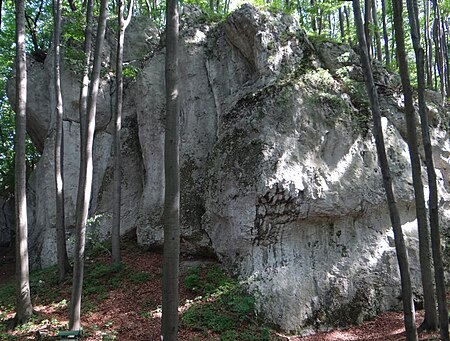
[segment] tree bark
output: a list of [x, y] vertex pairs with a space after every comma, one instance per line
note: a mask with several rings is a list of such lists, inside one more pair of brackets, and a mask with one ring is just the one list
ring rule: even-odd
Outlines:
[[372, 3], [372, 15], [374, 31], [376, 49], [376, 53], [378, 61], [382, 62], [382, 57], [381, 40], [379, 28], [378, 19], [377, 13], [376, 2], [375, 0], [372, 0], [371, 5]]
[[164, 249], [163, 272], [163, 295], [162, 318], [162, 334], [164, 341], [172, 341], [177, 340], [178, 324], [178, 287], [179, 265], [180, 235], [179, 213], [180, 203], [179, 164], [179, 91], [178, 46], [179, 28], [178, 5], [177, 0], [166, 0], [166, 55], [165, 68], [166, 90], [165, 153], [164, 157], [165, 165], [165, 187], [164, 218]]
[[[344, 13], [346, 21], [346, 26], [347, 32], [350, 32], [350, 22], [349, 13], [345, 4], [344, 7]], [[351, 35], [349, 34], [348, 40], [348, 44], [351, 45], [352, 45]]]
[[2, 16], [3, 0], [0, 0], [0, 32], [1, 32]]
[[56, 124], [54, 159], [54, 163], [56, 198], [56, 234], [57, 260], [59, 280], [61, 283], [70, 269], [70, 265], [67, 253], [65, 231], [64, 187], [63, 156], [63, 106], [61, 90], [60, 57], [61, 11], [62, 13], [62, 0], [54, 0], [54, 22], [53, 43], [54, 53], [53, 57], [54, 67], [54, 80]]
[[425, 94], [425, 64], [424, 51], [420, 42], [420, 26], [417, 1], [413, 0], [407, 0], [408, 11], [411, 30], [411, 36], [416, 59], [419, 111], [423, 144], [425, 153], [425, 160], [427, 171], [429, 190], [429, 217], [431, 233], [431, 240], [434, 268], [439, 316], [439, 323], [441, 340], [445, 341], [449, 341], [448, 313], [445, 284], [444, 270], [441, 252], [438, 200], [438, 193], [435, 168], [434, 167], [431, 142], [429, 131], [427, 112]]
[[401, 225], [400, 218], [394, 194], [392, 181], [385, 146], [381, 122], [381, 112], [379, 104], [378, 96], [371, 68], [370, 60], [368, 54], [361, 14], [359, 0], [353, 0], [353, 6], [361, 59], [366, 86], [368, 92], [371, 105], [374, 124], [373, 132], [375, 140], [378, 158], [383, 178], [383, 183], [385, 190], [391, 221], [393, 228], [397, 258], [400, 270], [404, 316], [407, 341], [417, 341], [418, 337], [415, 322], [415, 316], [408, 258]]
[[313, 32], [316, 32], [317, 30], [317, 21], [316, 16], [317, 18], [316, 11], [316, 0], [310, 0], [311, 11], [313, 11], [312, 15], [311, 16], [311, 28]]
[[370, 27], [371, 23], [371, 1], [373, 0], [364, 0], [364, 27], [365, 37], [369, 59], [372, 60], [373, 53], [372, 48], [372, 39]]
[[433, 28], [433, 38], [435, 46], [435, 52], [437, 68], [437, 71], [439, 75], [440, 83], [440, 88], [442, 103], [444, 103], [447, 95], [447, 90], [445, 86], [446, 82], [445, 83], [444, 68], [444, 59], [442, 45], [442, 36], [441, 23], [441, 19], [439, 11], [438, 2], [433, 0], [434, 21]]
[[339, 23], [341, 39], [342, 43], [345, 39], [345, 32], [344, 17], [343, 12], [341, 7], [339, 7], [338, 10]]
[[449, 341], [448, 313], [445, 284], [444, 270], [441, 252], [438, 200], [438, 193], [435, 168], [434, 167], [431, 142], [429, 130], [425, 94], [425, 64], [424, 51], [420, 42], [420, 25], [417, 1], [413, 0], [407, 0], [408, 11], [411, 30], [411, 35], [416, 58], [419, 111], [423, 144], [425, 153], [425, 161], [427, 169], [429, 192], [429, 217], [431, 233], [431, 239], [434, 268], [439, 316], [440, 335], [442, 340]]
[[121, 262], [120, 245], [121, 194], [121, 174], [122, 170], [121, 165], [121, 145], [120, 141], [123, 100], [123, 56], [125, 31], [131, 19], [133, 4], [133, 0], [130, 1], [127, 19], [124, 18], [124, 12], [125, 4], [124, 0], [119, 0], [118, 9], [118, 24], [119, 26], [117, 52], [116, 71], [116, 107], [114, 120], [115, 122], [115, 127], [113, 137], [114, 159], [114, 175], [113, 198], [113, 214], [112, 231], [111, 235], [112, 239], [112, 262], [117, 263]]
[[387, 26], [386, 19], [386, 11], [385, 0], [381, 0], [382, 12], [382, 17], [383, 35], [384, 43], [385, 61], [386, 65], [389, 65], [391, 61], [390, 57], [389, 46], [389, 42]]
[[87, 100], [89, 89], [89, 79], [90, 59], [92, 52], [92, 46], [93, 4], [94, 0], [87, 0], [86, 5], [86, 21], [84, 54], [85, 54], [82, 85], [80, 92], [80, 167], [79, 184], [77, 196], [76, 213], [76, 222], [73, 279], [73, 283], [70, 310], [69, 313], [69, 330], [79, 330], [81, 327], [81, 301], [82, 283], [84, 275], [84, 259], [85, 237], [85, 226], [82, 221], [84, 212], [82, 212], [85, 192], [83, 192], [85, 185], [86, 170], [84, 165], [86, 164], [86, 156], [85, 152], [87, 140]]
[[448, 27], [446, 22], [442, 20], [442, 41], [443, 61], [443, 66], [445, 78], [445, 82], [446, 94], [448, 97], [448, 92], [450, 88], [450, 82], [448, 62]]
[[26, 132], [26, 114], [27, 92], [27, 74], [25, 40], [25, 4], [24, 0], [18, 0], [15, 2], [16, 8], [16, 105], [17, 103], [15, 145], [14, 149], [15, 153], [15, 197], [16, 219], [16, 235], [15, 239], [16, 249], [16, 307], [15, 324], [21, 324], [27, 321], [33, 312], [31, 301], [29, 279], [28, 236], [27, 213], [26, 180], [26, 152], [25, 148]]
[[[430, 238], [429, 231], [422, 179], [421, 165], [418, 147], [418, 142], [416, 129], [417, 125], [416, 115], [413, 103], [413, 97], [409, 74], [404, 41], [403, 20], [402, 14], [403, 8], [403, 4], [401, 0], [393, 0], [395, 36], [399, 67], [403, 90], [405, 110], [405, 117], [408, 137], [407, 139], [412, 171], [412, 176], [415, 198], [416, 212], [419, 236], [419, 253], [422, 283], [424, 299], [425, 318], [421, 328], [433, 330], [437, 328], [437, 323], [436, 304], [434, 292], [430, 245]], [[418, 27], [414, 15], [415, 8], [409, 0], [408, 5], [412, 14], [410, 18], [411, 32], [414, 41], [417, 41]]]
[[433, 56], [431, 39], [430, 28], [430, 0], [424, 0], [425, 14], [425, 43], [427, 55], [426, 58], [426, 70], [427, 80], [426, 82], [428, 87], [433, 88], [433, 71], [432, 73], [433, 65]]
[[[72, 296], [70, 311], [69, 329], [74, 330], [79, 330], [81, 326], [80, 314], [81, 312], [81, 302], [82, 286], [84, 274], [84, 256], [86, 227], [88, 215], [89, 203], [91, 197], [93, 170], [93, 142], [95, 127], [95, 123], [96, 105], [100, 78], [101, 60], [101, 53], [103, 48], [106, 25], [108, 0], [102, 0], [100, 6], [100, 15], [97, 29], [95, 51], [92, 73], [87, 98], [87, 117], [79, 119], [85, 123], [81, 130], [80, 171], [79, 184], [77, 196], [76, 221], [76, 234], [73, 281]], [[87, 20], [88, 25], [91, 22]]]

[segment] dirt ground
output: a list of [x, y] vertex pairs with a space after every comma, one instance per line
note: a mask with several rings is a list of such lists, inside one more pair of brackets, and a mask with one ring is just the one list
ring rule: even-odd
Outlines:
[[[162, 254], [152, 253], [140, 250], [130, 252], [124, 252], [123, 257], [126, 264], [137, 271], [144, 271], [153, 274], [154, 280], [110, 291], [106, 298], [96, 303], [95, 311], [83, 315], [83, 326], [98, 326], [98, 333], [94, 332], [86, 340], [102, 340], [107, 335], [114, 335], [116, 340], [144, 340], [155, 341], [160, 340], [160, 313], [156, 310], [148, 314], [142, 314], [143, 307], [154, 307], [160, 304], [161, 296]], [[398, 312], [388, 312], [373, 320], [352, 328], [317, 333], [313, 335], [302, 337], [277, 333], [277, 340], [302, 341], [396, 341], [405, 340], [402, 314]], [[14, 250], [10, 248], [0, 248], [0, 284], [14, 276]], [[179, 340], [183, 341], [202, 340], [220, 340], [220, 335], [209, 334], [204, 331], [194, 331], [180, 325]], [[67, 309], [54, 309], [43, 306], [34, 306], [40, 314], [48, 315], [49, 320], [54, 317], [61, 322], [67, 321]], [[195, 298], [180, 285], [180, 302]], [[421, 333], [420, 340], [439, 340], [438, 333]], [[417, 313], [417, 324], [422, 321], [422, 312]], [[60, 292], [69, 301], [68, 290]]]

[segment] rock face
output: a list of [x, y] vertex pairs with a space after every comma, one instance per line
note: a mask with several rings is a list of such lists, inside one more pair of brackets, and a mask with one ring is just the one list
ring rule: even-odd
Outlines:
[[[400, 308], [400, 286], [393, 239], [371, 130], [370, 113], [358, 57], [348, 46], [309, 40], [291, 17], [258, 12], [255, 8], [245, 5], [220, 24], [210, 25], [196, 8], [184, 7], [180, 45], [181, 113], [181, 216], [183, 253], [214, 253], [246, 283], [257, 300], [257, 308], [268, 320], [289, 331], [356, 323], [389, 309]], [[127, 30], [126, 62], [138, 68], [138, 77], [126, 81], [122, 142], [123, 173], [122, 234], [136, 227], [139, 244], [160, 248], [163, 236], [161, 222], [164, 190], [163, 167], [164, 115], [164, 49], [157, 30], [138, 17]], [[55, 214], [53, 172], [53, 134], [51, 72], [51, 57], [44, 64], [32, 63], [30, 70], [31, 79], [46, 77], [49, 88], [33, 87], [28, 109], [33, 140], [43, 149], [42, 158], [30, 181], [29, 202], [31, 255], [34, 266], [44, 266], [55, 262]], [[420, 301], [419, 271], [413, 194], [398, 78], [377, 66], [375, 74], [383, 107], [385, 136], [410, 258], [415, 291]], [[114, 38], [111, 32], [104, 53], [108, 71], [102, 82], [96, 129], [93, 196], [90, 209], [92, 220], [87, 234], [92, 238], [108, 238], [111, 221], [112, 194], [111, 119], [114, 106]], [[79, 159], [78, 82], [69, 62], [63, 70], [65, 113], [65, 175], [67, 215], [70, 236], [74, 221]], [[449, 114], [430, 93], [429, 113], [433, 127], [432, 135], [440, 192], [443, 228], [447, 229], [450, 216], [450, 147], [448, 127]]]

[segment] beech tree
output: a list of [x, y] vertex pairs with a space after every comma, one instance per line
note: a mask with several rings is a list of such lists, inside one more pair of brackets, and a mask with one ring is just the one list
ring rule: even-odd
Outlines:
[[408, 341], [417, 341], [418, 337], [415, 322], [415, 315], [408, 257], [407, 253], [401, 225], [400, 217], [393, 189], [392, 179], [388, 162], [382, 129], [381, 120], [381, 113], [376, 86], [374, 80], [367, 47], [365, 40], [365, 34], [361, 16], [359, 0], [353, 0], [354, 17], [359, 45], [360, 56], [365, 80], [366, 87], [370, 100], [374, 125], [373, 130], [378, 158], [383, 178], [383, 183], [386, 195], [394, 235], [397, 258], [399, 266], [401, 279], [402, 295], [405, 328]]
[[84, 217], [84, 212], [80, 211], [83, 209], [87, 212], [87, 208], [82, 207], [85, 205], [86, 188], [85, 182], [87, 170], [86, 150], [87, 136], [87, 99], [89, 88], [89, 77], [92, 37], [93, 5], [93, 0], [88, 0], [86, 4], [86, 23], [84, 49], [84, 59], [82, 84], [80, 92], [80, 107], [79, 111], [80, 123], [80, 165], [79, 184], [77, 196], [76, 212], [75, 241], [73, 279], [73, 283], [71, 301], [69, 316], [69, 329], [74, 330], [79, 330], [81, 326], [80, 316], [81, 310], [81, 302], [82, 284], [84, 273], [84, 256], [86, 219]]
[[179, 25], [178, 4], [177, 0], [166, 0], [166, 44], [165, 67], [166, 97], [165, 140], [164, 157], [165, 179], [165, 194], [163, 220], [164, 224], [163, 286], [162, 309], [162, 336], [164, 341], [172, 341], [177, 340], [178, 324], [178, 287], [180, 240], [180, 224], [179, 220], [180, 202], [179, 161], [179, 114], [180, 110], [179, 97], [178, 39], [179, 35]]
[[389, 43], [388, 33], [386, 19], [386, 11], [385, 0], [381, 0], [382, 12], [382, 26], [384, 45], [385, 62], [388, 66], [390, 64], [390, 60]]
[[63, 106], [61, 88], [60, 59], [60, 45], [61, 23], [62, 0], [54, 0], [54, 21], [53, 44], [54, 53], [53, 58], [55, 101], [56, 127], [55, 136], [54, 164], [56, 199], [56, 235], [57, 257], [59, 280], [62, 281], [70, 269], [70, 265], [67, 254], [65, 232], [64, 188], [63, 181], [64, 177], [63, 166]]
[[406, 0], [407, 5], [412, 41], [416, 59], [419, 111], [422, 135], [422, 140], [425, 153], [425, 161], [427, 169], [429, 192], [429, 218], [431, 234], [431, 239], [434, 268], [439, 315], [439, 321], [441, 340], [449, 341], [448, 317], [448, 312], [445, 285], [444, 271], [441, 252], [438, 200], [438, 192], [436, 180], [436, 174], [433, 161], [431, 141], [430, 139], [428, 121], [425, 94], [425, 64], [424, 51], [421, 45], [420, 38], [420, 25], [418, 13], [418, 6], [416, 0]]
[[[97, 100], [100, 77], [101, 61], [101, 54], [103, 47], [106, 28], [107, 12], [108, 0], [102, 0], [100, 4], [100, 14], [97, 28], [94, 59], [90, 83], [88, 79], [89, 72], [90, 46], [92, 33], [91, 29], [93, 0], [88, 0], [87, 5], [87, 19], [85, 49], [85, 60], [83, 82], [80, 98], [80, 116], [81, 130], [80, 166], [79, 183], [77, 196], [76, 215], [76, 229], [73, 282], [70, 311], [69, 328], [72, 330], [79, 330], [81, 326], [80, 313], [81, 315], [81, 302], [82, 288], [84, 273], [84, 258], [86, 229], [89, 207], [89, 203], [91, 196], [93, 172], [93, 142], [95, 127], [96, 104]], [[87, 84], [89, 84], [89, 91], [87, 92]]]
[[[393, 0], [393, 7], [395, 34], [395, 38], [397, 50], [397, 56], [404, 97], [405, 115], [407, 134], [407, 140], [411, 164], [416, 210], [419, 238], [419, 254], [424, 302], [425, 318], [420, 328], [431, 330], [437, 329], [437, 323], [436, 302], [434, 292], [431, 257], [430, 240], [429, 231], [422, 179], [421, 164], [418, 148], [417, 131], [417, 122], [413, 99], [405, 48], [403, 24], [403, 4], [401, 0]], [[414, 25], [414, 20], [409, 24]]]
[[122, 113], [123, 101], [123, 55], [125, 31], [131, 19], [133, 4], [133, 0], [130, 1], [127, 18], [124, 18], [124, 10], [125, 4], [124, 0], [119, 0], [118, 9], [118, 23], [119, 27], [118, 36], [116, 69], [116, 107], [114, 120], [115, 126], [113, 137], [114, 161], [113, 203], [113, 220], [111, 237], [112, 245], [112, 258], [113, 262], [118, 263], [121, 261], [120, 248], [120, 226], [121, 192], [121, 150], [120, 137]]
[[33, 313], [33, 309], [31, 301], [29, 279], [28, 238], [27, 206], [26, 189], [26, 156], [25, 151], [26, 129], [27, 78], [26, 52], [25, 45], [25, 0], [18, 0], [15, 2], [16, 18], [16, 122], [15, 126], [16, 132], [14, 149], [15, 153], [15, 198], [16, 220], [16, 234], [15, 238], [16, 252], [16, 307], [15, 324], [21, 324], [26, 322]]

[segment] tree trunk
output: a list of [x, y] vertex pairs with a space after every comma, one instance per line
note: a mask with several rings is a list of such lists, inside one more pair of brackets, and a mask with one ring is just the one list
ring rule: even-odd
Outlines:
[[372, 55], [373, 57], [372, 50], [372, 40], [370, 27], [371, 25], [371, 0], [364, 0], [364, 27], [365, 37], [369, 59], [372, 60]]
[[450, 83], [448, 61], [448, 27], [446, 22], [442, 20], [442, 41], [443, 61], [443, 66], [445, 78], [445, 83], [446, 93], [448, 96], [448, 92], [450, 88]]
[[389, 41], [387, 28], [386, 17], [386, 11], [385, 0], [381, 0], [382, 12], [382, 19], [383, 33], [384, 45], [385, 59], [386, 65], [389, 65], [391, 60], [390, 58], [389, 45]]
[[439, 75], [440, 81], [440, 89], [441, 93], [442, 103], [444, 103], [447, 95], [447, 91], [445, 87], [444, 64], [444, 59], [442, 45], [442, 39], [441, 20], [437, 1], [433, 1], [434, 18], [433, 31], [433, 38], [435, 46], [435, 53], [436, 57], [437, 71]]
[[316, 0], [310, 0], [310, 4], [312, 13], [311, 18], [311, 28], [313, 32], [316, 32], [317, 30], [317, 24], [316, 17], [317, 17], [316, 13], [318, 13], [316, 7]]
[[328, 14], [327, 17], [328, 26], [329, 30], [329, 34], [330, 38], [333, 37], [334, 37], [334, 28], [332, 24], [331, 15], [332, 14]]
[[179, 264], [180, 236], [179, 211], [180, 203], [179, 168], [179, 115], [180, 107], [179, 100], [178, 40], [179, 24], [177, 0], [166, 0], [166, 7], [166, 60], [165, 68], [166, 92], [165, 150], [164, 160], [165, 164], [165, 187], [164, 218], [164, 249], [163, 272], [163, 295], [162, 318], [162, 334], [164, 341], [177, 341], [178, 323], [178, 286]]
[[83, 212], [81, 211], [84, 201], [83, 197], [84, 193], [82, 189], [85, 185], [86, 168], [84, 167], [86, 155], [83, 151], [86, 149], [87, 137], [87, 98], [89, 90], [89, 80], [90, 58], [92, 51], [92, 35], [93, 13], [93, 4], [94, 0], [87, 0], [86, 7], [86, 22], [84, 50], [85, 55], [82, 84], [80, 95], [80, 107], [79, 111], [80, 117], [80, 167], [79, 184], [77, 196], [76, 213], [76, 222], [74, 260], [73, 277], [73, 283], [71, 303], [69, 314], [69, 329], [74, 330], [79, 330], [81, 326], [80, 314], [81, 308], [81, 299], [82, 281], [84, 274], [84, 258], [85, 236], [85, 227], [82, 226]]
[[384, 186], [394, 234], [397, 258], [400, 270], [404, 316], [407, 341], [417, 341], [418, 337], [415, 322], [415, 316], [412, 291], [410, 278], [409, 263], [401, 226], [400, 218], [393, 190], [393, 185], [386, 153], [381, 122], [381, 112], [368, 54], [361, 14], [359, 0], [353, 0], [355, 22], [359, 44], [359, 48], [366, 86], [371, 104], [374, 126], [373, 130], [379, 162], [382, 173]]
[[21, 324], [27, 321], [33, 312], [31, 301], [29, 279], [28, 236], [27, 215], [26, 180], [26, 152], [25, 148], [26, 132], [26, 113], [27, 91], [27, 72], [25, 42], [25, 4], [24, 0], [18, 0], [15, 2], [16, 8], [16, 100], [17, 110], [16, 114], [15, 154], [15, 197], [16, 219], [16, 234], [15, 238], [16, 250], [16, 309], [15, 324]]
[[433, 71], [432, 73], [433, 65], [433, 56], [431, 39], [430, 28], [430, 0], [424, 0], [425, 4], [425, 43], [427, 55], [426, 58], [426, 68], [427, 80], [426, 82], [428, 87], [432, 88], [433, 86]]
[[62, 0], [54, 0], [54, 30], [53, 35], [54, 61], [54, 84], [56, 107], [55, 105], [56, 123], [54, 161], [56, 200], [56, 236], [57, 258], [59, 281], [62, 282], [70, 269], [70, 263], [67, 255], [65, 229], [64, 189], [63, 154], [63, 106], [61, 90], [60, 59], [60, 45], [61, 23]]
[[120, 141], [121, 125], [123, 102], [123, 56], [125, 31], [131, 19], [133, 4], [133, 0], [130, 1], [127, 19], [124, 18], [124, 11], [125, 5], [124, 0], [119, 0], [118, 9], [118, 21], [119, 29], [117, 50], [116, 73], [116, 108], [114, 122], [115, 120], [115, 128], [113, 136], [114, 160], [114, 175], [113, 198], [113, 214], [112, 231], [111, 235], [112, 239], [112, 262], [117, 263], [121, 262], [120, 245], [120, 234], [121, 202], [121, 145]]
[[[350, 22], [349, 13], [345, 4], [344, 7], [344, 13], [346, 21], [346, 31], [349, 32], [350, 32]], [[348, 40], [348, 44], [351, 45], [352, 45], [351, 35], [349, 34]]]
[[2, 16], [3, 0], [0, 0], [0, 32], [1, 32]]
[[438, 201], [438, 191], [432, 153], [432, 149], [429, 130], [425, 94], [425, 63], [424, 52], [420, 43], [420, 26], [417, 2], [413, 0], [407, 0], [408, 9], [412, 40], [416, 58], [418, 90], [419, 110], [423, 143], [424, 147], [429, 189], [429, 217], [431, 233], [431, 238], [433, 261], [435, 269], [434, 273], [435, 277], [439, 316], [439, 323], [441, 340], [445, 341], [449, 341], [448, 313], [445, 284], [444, 270], [441, 252]]
[[341, 39], [341, 41], [344, 42], [345, 38], [345, 34], [344, 17], [343, 12], [341, 7], [338, 8], [339, 24]]
[[[422, 283], [424, 299], [425, 318], [421, 327], [425, 329], [429, 329], [433, 330], [437, 328], [437, 323], [436, 304], [434, 292], [430, 245], [430, 239], [422, 179], [421, 164], [418, 148], [417, 131], [416, 133], [417, 123], [416, 115], [413, 103], [413, 96], [410, 81], [404, 41], [403, 20], [402, 14], [403, 8], [402, 0], [394, 0], [393, 4], [395, 35], [400, 74], [402, 83], [405, 107], [405, 116], [408, 139], [407, 138], [411, 163], [414, 192], [415, 196], [416, 212], [419, 236], [419, 253]], [[418, 29], [412, 29], [411, 32], [414, 40], [416, 40]], [[417, 27], [414, 17], [410, 18], [410, 26]], [[408, 2], [412, 13], [414, 13], [414, 9], [410, 2]]]
[[[72, 330], [79, 330], [81, 326], [80, 314], [81, 312], [81, 301], [82, 287], [84, 272], [84, 257], [86, 226], [87, 222], [89, 205], [91, 195], [93, 171], [93, 142], [95, 127], [95, 123], [96, 105], [100, 78], [101, 60], [101, 54], [103, 47], [106, 25], [108, 0], [102, 0], [100, 6], [100, 15], [97, 29], [95, 51], [93, 66], [87, 101], [87, 117], [83, 119], [80, 116], [80, 121], [85, 121], [81, 130], [80, 171], [79, 184], [77, 196], [76, 221], [76, 235], [73, 282], [69, 327]], [[91, 22], [87, 20], [88, 25]]]
[[372, 6], [372, 15], [374, 31], [376, 49], [376, 53], [378, 61], [382, 62], [382, 56], [381, 41], [377, 14], [376, 1], [374, 0], [371, 2]]
[[318, 16], [317, 20], [318, 28], [318, 34], [320, 35], [322, 34], [323, 26], [323, 10], [320, 8], [318, 8]]
[[441, 252], [441, 248], [438, 201], [438, 191], [435, 171], [432, 153], [432, 148], [429, 130], [425, 94], [425, 64], [424, 51], [420, 43], [420, 23], [418, 15], [418, 8], [417, 1], [413, 0], [407, 0], [408, 11], [411, 30], [411, 35], [416, 58], [419, 111], [423, 144], [425, 153], [425, 160], [427, 171], [429, 190], [429, 219], [430, 223], [432, 251], [434, 267], [439, 316], [439, 323], [441, 340], [445, 341], [449, 341], [448, 313], [445, 284], [444, 270]]

